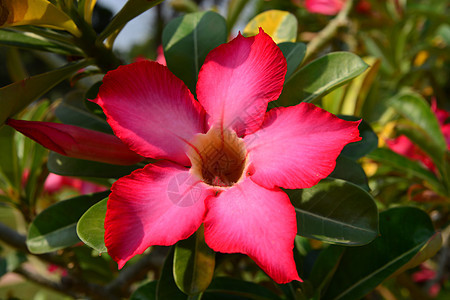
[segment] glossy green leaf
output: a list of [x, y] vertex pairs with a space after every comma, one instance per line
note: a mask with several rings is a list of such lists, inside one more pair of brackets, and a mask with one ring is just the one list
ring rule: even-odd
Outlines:
[[43, 211], [34, 219], [29, 228], [26, 244], [30, 252], [37, 254], [49, 252], [64, 248], [75, 244], [80, 241], [76, 232], [76, 226], [78, 221], [85, 211], [100, 200], [106, 197], [109, 193], [109, 191], [104, 192], [80, 196], [56, 203]]
[[334, 52], [321, 57], [306, 65], [292, 75], [285, 83], [282, 94], [279, 96], [278, 104], [284, 106], [296, 105], [300, 102], [311, 102], [327, 94], [336, 88], [346, 83], [365, 71], [368, 66], [361, 58], [354, 54], [349, 52]]
[[226, 42], [227, 38], [227, 31], [225, 19], [217, 13], [210, 11], [205, 12], [197, 12], [184, 15], [174, 19], [166, 26], [163, 32], [162, 39], [163, 48], [168, 68], [179, 78], [183, 80], [194, 95], [199, 71], [208, 53], [221, 44]]
[[440, 128], [439, 122], [434, 114], [431, 110], [429, 105], [421, 95], [410, 92], [397, 95], [389, 100], [389, 105], [394, 108], [397, 112], [405, 118], [411, 121], [422, 129], [422, 134], [426, 136], [427, 144], [425, 146], [421, 144], [417, 145], [420, 147], [422, 146], [424, 150], [430, 153], [435, 160], [437, 166], [441, 165], [443, 161], [443, 156], [447, 148], [447, 144]]
[[81, 241], [82, 241], [87, 245], [95, 250], [100, 253], [107, 252], [107, 250], [104, 241], [104, 233], [105, 235], [104, 223], [107, 207], [107, 198], [100, 201], [92, 206], [80, 217], [76, 226], [76, 232]]
[[180, 290], [189, 295], [196, 295], [206, 290], [210, 283], [214, 274], [215, 260], [215, 252], [209, 248], [204, 239], [204, 228], [202, 225], [192, 236], [187, 239], [179, 241], [175, 246], [174, 257], [174, 278], [176, 283]]
[[272, 9], [274, 10], [268, 10], [261, 13], [256, 16], [248, 23], [244, 29], [243, 34], [246, 36], [251, 36], [259, 34], [259, 28], [262, 28], [277, 44], [285, 42], [295, 42], [297, 39], [297, 33], [298, 23], [296, 17], [292, 14], [286, 11], [278, 10]]
[[70, 76], [78, 70], [90, 64], [90, 61], [81, 61], [81, 62], [70, 64], [58, 69], [47, 72], [42, 74], [36, 75], [18, 82], [13, 83], [4, 87], [0, 88], [0, 107], [2, 108], [0, 111], [0, 125], [4, 123], [7, 118], [10, 117], [19, 112], [29, 104], [44, 94], [59, 83]]
[[285, 78], [285, 81], [289, 79], [290, 77], [295, 71], [302, 61], [305, 55], [306, 51], [306, 45], [303, 43], [299, 43], [286, 42], [278, 44], [278, 45], [282, 52], [286, 60], [287, 64], [287, 70]]
[[169, 299], [174, 300], [187, 300], [188, 296], [179, 290], [175, 282], [173, 271], [174, 267], [173, 263], [174, 261], [174, 247], [172, 247], [165, 261], [162, 269], [160, 278], [158, 281], [156, 292], [156, 300], [165, 300]]
[[78, 48], [69, 46], [32, 33], [27, 32], [15, 31], [7, 29], [0, 29], [0, 45], [5, 46], [9, 46], [27, 49], [37, 50], [44, 51], [66, 55], [82, 55], [82, 51]]
[[[358, 128], [360, 135], [362, 139], [360, 141], [351, 143], [345, 146], [340, 154], [354, 160], [357, 160], [362, 157], [368, 154], [374, 150], [378, 148], [378, 137], [369, 124], [363, 120], [362, 120]], [[349, 121], [358, 121], [362, 119], [354, 116], [344, 116], [340, 115], [339, 118]]]
[[367, 155], [367, 157], [374, 160], [382, 163], [388, 165], [424, 180], [434, 187], [437, 192], [446, 194], [444, 188], [435, 175], [430, 171], [424, 168], [419, 162], [413, 161], [404, 156], [396, 153], [386, 148], [378, 148]]
[[204, 293], [202, 297], [203, 300], [246, 300], [250, 299], [261, 300], [280, 300], [282, 299], [272, 291], [264, 287], [264, 286], [234, 278], [224, 277], [215, 277], [208, 288]]
[[307, 189], [295, 190], [286, 190], [296, 211], [297, 217], [297, 221], [298, 235], [321, 240], [329, 243], [349, 245], [361, 245], [369, 243], [375, 238], [378, 233], [378, 212], [374, 201], [371, 195], [359, 187], [351, 183], [338, 179], [324, 179], [316, 185]]
[[350, 182], [358, 186], [366, 191], [370, 190], [367, 177], [363, 169], [357, 162], [342, 155], [340, 155], [336, 161], [336, 166], [332, 173], [328, 176], [329, 178], [342, 179]]
[[113, 165], [99, 162], [84, 160], [68, 157], [51, 151], [48, 158], [47, 166], [50, 172], [60, 175], [67, 176], [88, 177], [111, 178], [119, 178], [129, 174], [135, 170], [143, 167], [144, 165], [139, 164], [128, 166]]
[[136, 289], [133, 293], [130, 298], [130, 300], [156, 300], [156, 291], [158, 282], [157, 281], [153, 281], [142, 285]]
[[128, 22], [146, 11], [162, 2], [164, 0], [128, 0], [126, 4], [122, 8], [114, 17], [108, 25], [99, 36], [97, 40], [101, 42], [113, 34], [117, 35], [120, 31]]
[[383, 280], [387, 278], [413, 258], [435, 233], [432, 223], [428, 215], [423, 211], [419, 209], [411, 207], [396, 207], [388, 210], [380, 214], [380, 236], [370, 244], [360, 247], [356, 247], [346, 248], [341, 260], [339, 266], [330, 283], [330, 285], [323, 299], [359, 299], [380, 284]]

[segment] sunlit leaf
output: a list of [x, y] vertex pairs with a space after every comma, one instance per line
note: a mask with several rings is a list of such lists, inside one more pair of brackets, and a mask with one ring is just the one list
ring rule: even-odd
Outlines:
[[378, 233], [378, 213], [376, 205], [371, 195], [359, 187], [351, 183], [338, 179], [324, 179], [316, 185], [307, 189], [295, 190], [286, 190], [296, 211], [297, 217], [297, 234], [302, 236], [321, 240], [329, 243], [349, 245], [361, 245], [369, 243], [375, 238]]
[[80, 242], [76, 232], [76, 226], [78, 221], [85, 211], [100, 200], [106, 197], [109, 193], [109, 191], [104, 192], [80, 196], [56, 203], [42, 212], [34, 219], [29, 228], [26, 244], [30, 252], [37, 254], [49, 252], [68, 247]]
[[327, 94], [336, 88], [346, 83], [365, 71], [368, 66], [361, 58], [354, 54], [349, 52], [334, 52], [321, 57], [306, 65], [292, 75], [284, 85], [283, 91], [278, 100], [278, 105], [286, 106], [298, 104], [300, 102], [311, 102], [318, 98]]
[[21, 25], [34, 25], [48, 27], [62, 30], [66, 30], [76, 36], [80, 36], [80, 32], [70, 17], [50, 2], [46, 0], [1, 0], [0, 5], [1, 16], [0, 23], [0, 27], [16, 26]]
[[[341, 260], [338, 268], [331, 281], [327, 291], [322, 299], [359, 299], [379, 285], [382, 281], [390, 276], [414, 257], [423, 247], [435, 233], [432, 223], [429, 217], [426, 213], [419, 209], [411, 207], [396, 207], [388, 210], [380, 214], [380, 236], [371, 243], [361, 247], [350, 247], [346, 248]], [[328, 251], [337, 246], [331, 246], [324, 251]]]
[[81, 241], [82, 241], [87, 245], [95, 250], [100, 253], [107, 251], [104, 241], [104, 236], [105, 232], [104, 223], [107, 207], [107, 198], [106, 198], [93, 205], [80, 217], [76, 226], [76, 232]]
[[0, 111], [0, 127], [7, 118], [19, 112], [29, 104], [44, 94], [59, 83], [70, 76], [78, 70], [90, 64], [89, 60], [70, 64], [58, 69], [54, 70], [25, 79], [0, 88], [0, 107], [2, 108]]
[[297, 38], [297, 31], [298, 23], [296, 17], [292, 14], [286, 11], [278, 10], [268, 10], [257, 15], [248, 23], [244, 29], [243, 34], [246, 36], [252, 36], [258, 34], [260, 26], [269, 36], [271, 36], [275, 43], [279, 44], [285, 42], [295, 42]]
[[209, 248], [204, 239], [204, 229], [202, 225], [192, 236], [187, 239], [179, 241], [175, 246], [174, 259], [174, 278], [176, 283], [180, 290], [189, 295], [196, 295], [206, 290], [212, 280], [215, 264], [215, 252]]
[[227, 36], [227, 31], [225, 19], [220, 15], [211, 11], [205, 12], [197, 12], [184, 15], [174, 19], [164, 28], [162, 39], [163, 48], [168, 68], [179, 78], [183, 80], [194, 95], [199, 71], [208, 53], [221, 44], [226, 42]]

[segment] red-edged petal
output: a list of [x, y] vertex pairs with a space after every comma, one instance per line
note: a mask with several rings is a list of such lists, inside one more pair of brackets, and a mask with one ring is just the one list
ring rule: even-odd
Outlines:
[[250, 165], [249, 171], [254, 181], [259, 184], [268, 188], [276, 186], [290, 189], [305, 188], [311, 187], [330, 174], [334, 169], [337, 157], [346, 144], [360, 140], [358, 128], [359, 122], [352, 122], [341, 120], [332, 114], [309, 103], [302, 103], [292, 107], [276, 108], [269, 111], [260, 130], [244, 139], [249, 153]]
[[241, 136], [256, 131], [262, 123], [268, 102], [277, 99], [282, 90], [286, 69], [286, 61], [281, 51], [268, 35], [260, 29], [260, 33], [250, 38], [246, 38], [239, 34], [235, 39], [212, 50], [208, 55], [200, 71], [197, 86], [197, 93], [198, 99], [210, 117], [210, 125], [215, 125], [219, 128], [233, 128]]
[[144, 168], [135, 171], [131, 174], [121, 178], [113, 184], [107, 205], [107, 210], [105, 222], [105, 243], [109, 254], [118, 264], [120, 269], [133, 256], [141, 253], [153, 245], [171, 246], [178, 241], [187, 238], [197, 230], [203, 221], [205, 209], [204, 199], [212, 194], [203, 183], [191, 176], [188, 169], [169, 162], [164, 163], [150, 164]]
[[98, 96], [94, 101], [102, 107], [115, 134], [133, 150], [142, 156], [160, 159], [169, 159], [185, 165], [190, 165], [189, 160], [185, 154], [187, 147], [186, 141], [190, 140], [195, 134], [204, 132], [204, 111], [181, 80], [175, 77], [166, 67], [151, 61], [141, 61], [125, 66], [121, 66], [117, 69], [106, 74], [99, 92]]
[[8, 119], [6, 123], [8, 125], [47, 148], [60, 154], [76, 158], [121, 165], [132, 165], [145, 159], [132, 151], [119, 139], [116, 136], [71, 125], [48, 122], [28, 121]]
[[207, 212], [204, 223], [205, 227], [205, 241], [215, 251], [226, 253], [241, 253], [246, 254], [254, 260], [272, 279], [279, 283], [285, 283], [294, 280], [300, 280], [293, 257], [294, 240], [297, 232], [297, 227], [295, 210], [286, 194], [279, 189], [269, 190], [254, 183], [250, 178], [246, 178], [243, 182], [221, 193], [217, 198], [213, 197], [206, 198]]
[[402, 135], [392, 139], [386, 140], [387, 146], [393, 151], [401, 155], [409, 158], [416, 161], [419, 161], [425, 166], [432, 171], [436, 173], [436, 168], [431, 158], [416, 145], [407, 137]]

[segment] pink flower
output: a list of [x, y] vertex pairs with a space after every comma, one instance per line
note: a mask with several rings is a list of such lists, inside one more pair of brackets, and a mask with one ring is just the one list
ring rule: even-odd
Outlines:
[[336, 15], [342, 8], [346, 0], [306, 0], [305, 2], [305, 6], [308, 11], [312, 13], [317, 13], [327, 15]]
[[65, 187], [74, 189], [82, 194], [86, 194], [104, 191], [106, 188], [96, 184], [76, 178], [69, 177], [58, 175], [51, 172], [47, 177], [46, 181], [44, 183], [44, 191], [50, 194], [56, 193]]
[[294, 239], [297, 232], [296, 213], [288, 197], [279, 187], [294, 189], [311, 187], [327, 176], [335, 168], [335, 161], [345, 144], [360, 140], [357, 122], [347, 122], [311, 104], [303, 103], [296, 106], [276, 108], [266, 112], [268, 102], [277, 99], [282, 90], [286, 69], [286, 62], [280, 50], [267, 34], [261, 30], [258, 35], [246, 39], [241, 34], [233, 40], [216, 48], [209, 53], [198, 75], [197, 102], [182, 81], [174, 76], [167, 68], [155, 62], [145, 61], [122, 66], [106, 75], [95, 102], [102, 107], [115, 134], [126, 144], [140, 155], [162, 160], [119, 179], [113, 184], [107, 206], [105, 242], [108, 252], [121, 268], [132, 257], [153, 245], [171, 245], [190, 236], [203, 224], [206, 243], [215, 251], [226, 253], [242, 253], [248, 255], [272, 278], [279, 284], [299, 279], [293, 256]]
[[[388, 147], [393, 151], [397, 153], [407, 157], [415, 161], [419, 161], [426, 167], [432, 171], [436, 173], [436, 167], [433, 162], [431, 158], [409, 139], [405, 136], [402, 135], [396, 138], [386, 141]], [[447, 123], [447, 121], [450, 117], [450, 112], [443, 110], [438, 108], [435, 100], [432, 100], [431, 108], [437, 119], [440, 125], [441, 130], [447, 143], [447, 147], [450, 151], [450, 123]]]

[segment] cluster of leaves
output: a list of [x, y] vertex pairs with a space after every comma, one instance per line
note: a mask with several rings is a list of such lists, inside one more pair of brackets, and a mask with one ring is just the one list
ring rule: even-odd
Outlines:
[[[413, 140], [431, 157], [438, 169], [436, 174], [417, 163], [384, 148], [377, 148], [379, 141], [371, 125], [363, 120], [359, 128], [363, 140], [346, 146], [337, 160], [336, 169], [312, 189], [286, 190], [297, 213], [298, 232], [294, 254], [303, 283], [275, 284], [250, 261], [238, 255], [215, 254], [204, 244], [201, 230], [169, 249], [161, 248], [151, 249], [143, 257], [137, 257], [120, 273], [107, 254], [104, 239], [104, 222], [109, 186], [115, 179], [128, 174], [143, 165], [121, 166], [74, 158], [47, 151], [39, 145], [19, 135], [7, 126], [0, 127], [0, 211], [11, 214], [11, 207], [21, 214], [9, 223], [1, 217], [0, 238], [6, 245], [1, 262], [2, 274], [12, 271], [38, 282], [24, 266], [26, 261], [34, 264], [35, 271], [43, 268], [42, 261], [68, 271], [60, 281], [40, 281], [46, 286], [73, 297], [152, 299], [358, 299], [373, 290], [386, 279], [418, 265], [435, 254], [440, 248], [442, 239], [427, 213], [437, 207], [397, 206], [399, 202], [381, 192], [392, 178], [400, 178], [404, 185], [416, 180], [441, 196], [444, 202], [443, 215], [447, 212], [450, 193], [450, 162], [446, 143], [435, 117], [420, 94], [409, 91], [396, 94], [401, 87], [413, 87], [422, 91], [432, 82], [434, 90], [442, 90], [443, 83], [437, 78], [426, 80], [420, 74], [442, 72], [435, 62], [416, 67], [414, 60], [421, 51], [434, 51], [428, 39], [438, 35], [448, 39], [448, 19], [430, 18], [443, 12], [418, 4], [395, 8], [374, 4], [373, 10], [383, 18], [395, 15], [396, 31], [374, 32], [374, 23], [365, 22], [357, 16], [352, 16], [353, 23], [364, 29], [354, 35], [350, 26], [347, 32], [334, 32], [344, 41], [350, 37], [364, 44], [364, 60], [351, 52], [325, 51], [316, 60], [308, 45], [300, 41], [299, 28], [310, 28], [302, 22], [306, 11], [284, 1], [261, 2], [258, 9], [266, 10], [249, 21], [242, 32], [245, 36], [255, 35], [261, 26], [277, 43], [286, 59], [288, 68], [282, 94], [272, 105], [291, 106], [303, 101], [317, 104], [347, 120], [357, 120], [362, 116], [378, 129], [394, 119], [406, 120], [401, 132]], [[0, 44], [6, 47], [12, 83], [0, 88], [0, 125], [14, 115], [22, 119], [56, 121], [112, 134], [111, 129], [97, 106], [88, 101], [96, 96], [102, 74], [122, 63], [112, 50], [115, 38], [126, 23], [138, 15], [162, 1], [130, 0], [98, 35], [90, 24], [95, 1], [40, 1], [58, 13], [59, 18], [40, 15], [0, 30]], [[184, 14], [168, 22], [160, 35], [168, 68], [187, 85], [194, 95], [198, 72], [209, 51], [226, 42], [247, 1], [234, 0], [229, 2], [227, 19], [212, 11], [196, 11]], [[87, 179], [105, 186], [106, 192], [70, 197], [63, 193], [56, 198], [45, 195], [44, 182], [48, 172]], [[59, 68], [28, 77], [18, 48], [51, 53], [68, 64]], [[63, 89], [63, 100], [34, 102], [69, 77], [73, 86]], [[368, 158], [381, 164], [376, 173], [368, 179], [360, 162], [368, 163]], [[179, 7], [189, 11], [198, 10], [197, 6], [189, 1], [179, 1]], [[9, 229], [3, 222], [21, 232], [26, 227], [26, 243], [20, 234]], [[330, 19], [316, 16], [314, 27]], [[425, 22], [428, 27], [418, 34], [414, 29]], [[396, 195], [402, 192], [398, 179], [394, 184]], [[432, 56], [437, 62], [445, 52], [438, 51]], [[292, 11], [267, 10], [267, 5]], [[444, 227], [448, 221], [444, 217], [439, 226]], [[404, 171], [408, 176], [400, 176], [395, 170]], [[426, 43], [416, 44], [424, 35]], [[383, 43], [393, 45], [391, 49], [383, 47]], [[47, 94], [53, 100], [60, 95]]]

